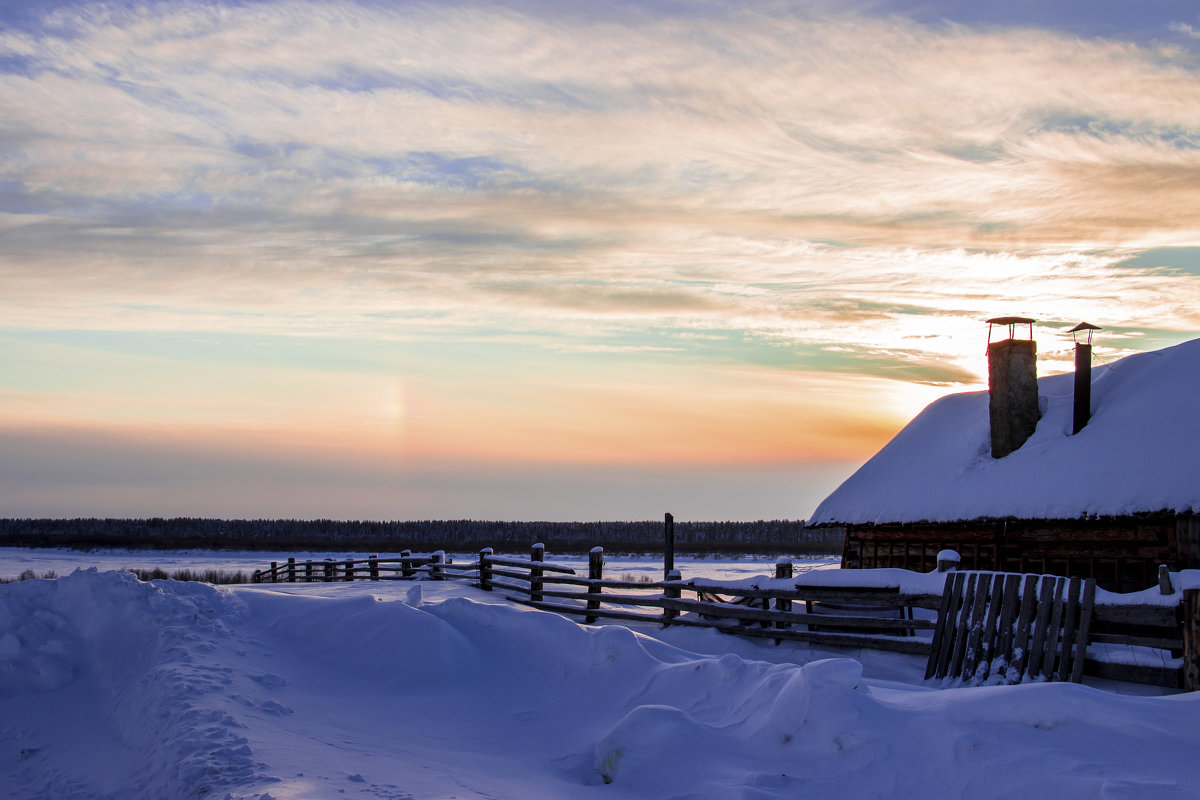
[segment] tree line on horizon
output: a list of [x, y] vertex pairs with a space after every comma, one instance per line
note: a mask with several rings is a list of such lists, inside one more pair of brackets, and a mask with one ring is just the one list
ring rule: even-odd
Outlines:
[[[395, 552], [406, 549], [421, 553], [436, 550], [470, 551], [484, 547], [520, 553], [536, 542], [544, 543], [549, 552], [582, 553], [595, 546], [622, 552], [657, 552], [663, 548], [664, 521], [606, 521], [582, 522], [451, 520], [385, 521], [177, 518], [152, 518], [0, 519], [0, 546], [67, 547], [82, 549], [111, 547], [273, 550], [345, 550]], [[767, 553], [841, 553], [842, 535], [841, 529], [808, 529], [803, 520], [762, 520], [750, 522], [732, 521], [674, 522], [676, 552], [715, 553], [746, 552]]]

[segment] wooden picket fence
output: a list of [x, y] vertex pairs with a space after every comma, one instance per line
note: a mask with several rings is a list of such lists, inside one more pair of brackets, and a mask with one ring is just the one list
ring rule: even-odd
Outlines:
[[947, 578], [927, 666], [925, 678], [955, 678], [970, 682], [1017, 683], [1027, 678], [1081, 682], [1085, 663], [1088, 633], [1095, 601], [1095, 581], [1051, 576], [1024, 575], [1009, 573], [955, 573]]
[[[1045, 576], [950, 572], [941, 594], [906, 594], [893, 587], [818, 584], [793, 575], [791, 561], [779, 560], [774, 578], [729, 584], [703, 579], [682, 580], [676, 571], [660, 582], [604, 579], [603, 549], [591, 550], [586, 578], [571, 567], [545, 562], [544, 546], [534, 545], [528, 559], [500, 556], [485, 547], [472, 562], [453, 564], [442, 551], [422, 555], [404, 550], [399, 557], [298, 562], [294, 557], [253, 574], [253, 583], [301, 583], [361, 580], [465, 579], [486, 591], [498, 591], [514, 602], [595, 622], [599, 619], [711, 628], [734, 635], [835, 647], [876, 649], [927, 657], [927, 677], [950, 685], [1019, 682], [1025, 680], [1081, 680], [1083, 675], [1183, 688], [1187, 672], [1200, 676], [1195, 659], [1184, 663], [1186, 625], [1179, 625], [1176, 606], [1096, 602], [1094, 583]], [[1087, 644], [1103, 644], [1123, 652], [1132, 648], [1159, 654], [1158, 661], [1094, 658], [1087, 654]], [[859, 570], [846, 570], [840, 575], [851, 585]]]

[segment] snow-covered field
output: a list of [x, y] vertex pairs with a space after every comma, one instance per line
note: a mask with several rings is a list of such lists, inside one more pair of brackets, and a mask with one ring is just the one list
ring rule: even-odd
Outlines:
[[[63, 576], [78, 568], [95, 567], [100, 570], [160, 567], [169, 572], [183, 569], [241, 571], [249, 575], [256, 569], [265, 569], [273, 560], [282, 563], [291, 555], [301, 562], [308, 560], [363, 558], [366, 554], [359, 552], [297, 552], [189, 550], [103, 549], [88, 552], [65, 549], [0, 547], [0, 579], [13, 579], [26, 570], [31, 570], [39, 576], [49, 571]], [[729, 580], [773, 574], [776, 557], [745, 555], [715, 558], [676, 557], [675, 565], [685, 579], [700, 577]], [[652, 581], [663, 578], [661, 557], [618, 556], [605, 554], [605, 575], [615, 579], [629, 573], [635, 581], [644, 576]], [[812, 569], [836, 569], [841, 561], [837, 556], [800, 556], [793, 557], [796, 573]], [[586, 576], [588, 559], [586, 555], [566, 555], [547, 552], [546, 561], [575, 568]], [[452, 553], [448, 557], [459, 563], [473, 561], [478, 554]], [[399, 553], [381, 553], [380, 558], [398, 557]], [[527, 551], [514, 557], [529, 558]]]
[[1139, 697], [1069, 683], [940, 690], [920, 685], [923, 664], [911, 657], [743, 641], [708, 630], [584, 626], [552, 614], [520, 607], [456, 581], [272, 585], [223, 588], [166, 581], [140, 583], [124, 572], [79, 571], [57, 580], [32, 580], [0, 586], [0, 797], [7, 798], [532, 798], [1105, 798], [1112, 800], [1193, 798], [1200, 787], [1200, 696]]

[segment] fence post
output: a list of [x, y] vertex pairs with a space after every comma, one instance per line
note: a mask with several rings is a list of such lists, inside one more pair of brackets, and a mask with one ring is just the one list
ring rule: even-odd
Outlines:
[[[678, 609], [666, 607], [663, 610], [663, 616], [662, 623], [664, 628], [669, 626], [679, 613]], [[678, 586], [668, 586], [664, 588], [664, 599], [681, 599], [682, 589]], [[669, 582], [672, 581], [678, 581], [682, 580], [680, 571], [673, 569], [667, 573], [665, 580]]]
[[530, 602], [543, 602], [543, 569], [541, 565], [544, 560], [545, 547], [544, 543], [536, 543], [531, 546], [530, 562]]
[[[599, 608], [600, 604], [599, 597], [601, 590], [599, 583], [602, 579], [603, 563], [603, 547], [597, 546], [591, 549], [589, 553], [589, 584], [587, 592], [589, 597], [586, 603], [587, 610], [591, 611]], [[585, 623], [594, 623], [598, 617], [589, 614], [585, 616]], [[597, 599], [592, 599], [593, 594]]]
[[1161, 595], [1172, 595], [1175, 591], [1170, 578], [1169, 570], [1166, 564], [1161, 564], [1158, 568], [1158, 584]]
[[1183, 621], [1184, 655], [1183, 682], [1182, 688], [1186, 691], [1200, 690], [1200, 589], [1188, 589], [1183, 591], [1182, 611], [1184, 616]]
[[439, 550], [431, 554], [432, 561], [431, 564], [430, 576], [432, 580], [444, 580], [443, 565], [445, 561], [445, 551]]
[[270, 566], [271, 566], [270, 572], [271, 574], [271, 582], [278, 582], [278, 562], [272, 561]]
[[334, 580], [335, 572], [335, 565], [331, 558], [327, 558], [323, 564], [323, 578], [324, 582], [331, 582]]
[[355, 576], [355, 561], [351, 559], [345, 562], [345, 581], [353, 581]]
[[670, 513], [666, 513], [664, 523], [664, 580], [670, 580], [666, 576], [671, 572], [675, 570], [674, 564], [675, 544], [673, 515]]
[[287, 560], [287, 581], [291, 583], [296, 583], [296, 561], [294, 557], [289, 557]]
[[256, 584], [261, 582], [261, 571], [255, 570], [251, 577], [251, 582]]
[[415, 572], [412, 566], [411, 557], [411, 551], [407, 549], [401, 550], [401, 575], [403, 579], [410, 579], [414, 577]]
[[305, 582], [313, 582], [314, 578], [313, 562], [310, 560], [305, 561]]
[[[775, 576], [777, 580], [784, 580], [793, 578], [793, 565], [790, 558], [782, 557], [776, 561], [776, 574]], [[792, 608], [792, 600], [779, 597], [775, 599], [775, 611], [791, 612]], [[782, 629], [791, 627], [791, 623], [777, 621], [774, 627]], [[781, 640], [775, 639], [777, 645]]]
[[936, 555], [937, 571], [941, 573], [957, 570], [961, 561], [961, 557], [958, 552], [950, 549], [944, 549]]
[[369, 575], [371, 580], [375, 581], [379, 580], [379, 575], [378, 554], [373, 554], [368, 556]]
[[489, 556], [493, 555], [493, 550], [490, 546], [480, 549], [479, 558], [479, 587], [485, 591], [492, 591], [492, 566], [489, 560]]

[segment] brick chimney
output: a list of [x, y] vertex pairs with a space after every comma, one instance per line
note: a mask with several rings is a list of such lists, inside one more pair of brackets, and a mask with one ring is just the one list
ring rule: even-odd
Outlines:
[[[988, 364], [989, 368], [989, 404], [992, 457], [1001, 458], [1018, 449], [1034, 432], [1040, 415], [1036, 369], [1036, 345], [1032, 337], [1032, 325], [1036, 320], [1020, 317], [1000, 317], [989, 320]], [[1008, 326], [1008, 339], [992, 342], [992, 325]], [[1016, 339], [1014, 332], [1017, 325], [1028, 325], [1029, 339]]]

